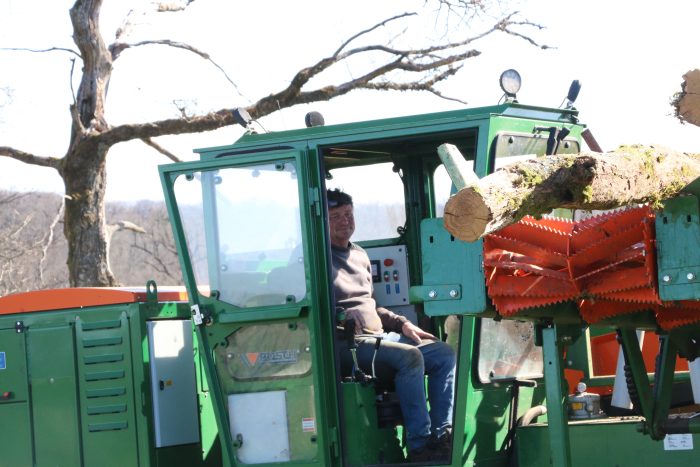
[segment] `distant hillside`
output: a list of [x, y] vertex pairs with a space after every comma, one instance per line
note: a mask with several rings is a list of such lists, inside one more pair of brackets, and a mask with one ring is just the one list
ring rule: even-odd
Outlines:
[[[63, 231], [62, 217], [57, 217], [61, 204], [61, 196], [51, 193], [18, 193], [0, 190], [0, 295], [37, 289], [68, 287], [68, 281], [66, 264], [67, 249]], [[160, 202], [145, 201], [136, 203], [107, 203], [107, 223], [114, 223], [124, 220], [130, 221], [145, 229], [146, 233], [127, 231], [115, 232], [110, 249], [110, 258], [112, 270], [121, 284], [131, 286], [142, 286], [151, 278], [161, 285], [178, 285], [182, 283], [180, 270], [164, 203]], [[53, 223], [53, 237], [50, 230]]]
[[[66, 263], [67, 249], [63, 229], [60, 195], [50, 193], [19, 193], [0, 190], [0, 296], [30, 290], [68, 287], [68, 279]], [[144, 229], [146, 233], [140, 233], [129, 230], [115, 232], [110, 245], [110, 266], [120, 284], [126, 286], [144, 286], [148, 280], [153, 279], [160, 285], [181, 285], [183, 281], [164, 202], [141, 201], [137, 202], [116, 202], [106, 203], [107, 224], [115, 224], [121, 221], [128, 221]], [[358, 204], [355, 209], [357, 229], [355, 239], [360, 240], [395, 237], [404, 226], [405, 218], [402, 205], [396, 204], [388, 205], [374, 203], [370, 204]]]

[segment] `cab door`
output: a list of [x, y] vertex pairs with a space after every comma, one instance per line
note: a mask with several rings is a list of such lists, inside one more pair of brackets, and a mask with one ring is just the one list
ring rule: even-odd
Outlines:
[[302, 150], [280, 150], [233, 157], [223, 153], [209, 161], [162, 166], [160, 171], [184, 277], [189, 294], [197, 338], [214, 408], [225, 465], [284, 463], [331, 466], [338, 463], [334, 416], [328, 408], [335, 385], [323, 383], [325, 377], [333, 381], [333, 369], [324, 342], [321, 308], [318, 290], [327, 290], [325, 274], [311, 274], [322, 261], [311, 255], [320, 218], [319, 177]]

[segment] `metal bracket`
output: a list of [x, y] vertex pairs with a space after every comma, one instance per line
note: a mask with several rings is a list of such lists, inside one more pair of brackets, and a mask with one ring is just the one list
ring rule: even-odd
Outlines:
[[457, 284], [446, 284], [442, 285], [430, 285], [412, 286], [409, 292], [411, 303], [438, 301], [445, 300], [457, 300], [461, 299], [461, 285]]
[[25, 327], [22, 321], [16, 321], [15, 324], [15, 329], [16, 333], [23, 333], [25, 329]]
[[199, 304], [195, 304], [191, 306], [191, 311], [195, 325], [202, 325], [204, 320], [203, 319], [203, 315], [200, 310]]
[[154, 280], [149, 280], [146, 284], [146, 300], [149, 305], [154, 305], [158, 303], [158, 296], [157, 285]]

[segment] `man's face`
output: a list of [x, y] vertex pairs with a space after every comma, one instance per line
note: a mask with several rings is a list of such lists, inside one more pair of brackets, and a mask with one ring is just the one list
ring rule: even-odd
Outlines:
[[355, 229], [353, 210], [353, 205], [344, 205], [339, 207], [329, 209], [330, 238], [333, 245], [346, 248], [351, 237]]

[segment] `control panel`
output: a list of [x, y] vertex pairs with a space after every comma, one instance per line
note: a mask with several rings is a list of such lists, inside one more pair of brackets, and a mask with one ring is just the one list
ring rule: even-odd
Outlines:
[[388, 307], [404, 305], [409, 305], [409, 287], [410, 283], [408, 274], [407, 253], [405, 245], [393, 245], [389, 246], [365, 248], [370, 259], [372, 270], [374, 293], [374, 298], [379, 306]]

